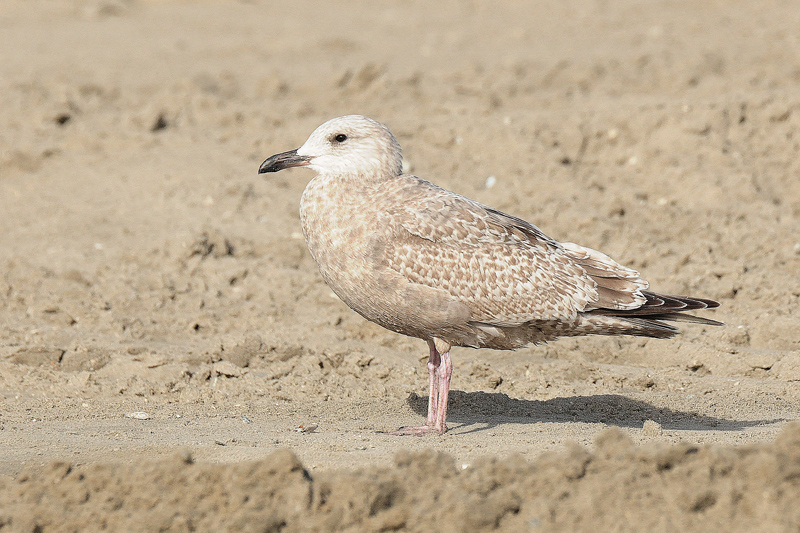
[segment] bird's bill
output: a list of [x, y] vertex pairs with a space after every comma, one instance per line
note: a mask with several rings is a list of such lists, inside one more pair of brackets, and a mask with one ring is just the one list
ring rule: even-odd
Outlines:
[[306, 166], [310, 164], [310, 156], [297, 155], [297, 149], [277, 154], [270, 157], [263, 162], [259, 168], [258, 174], [273, 172], [277, 172], [284, 169], [293, 167]]

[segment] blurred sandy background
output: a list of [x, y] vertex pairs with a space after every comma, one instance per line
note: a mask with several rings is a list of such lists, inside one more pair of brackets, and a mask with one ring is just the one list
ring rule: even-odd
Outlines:
[[[800, 414], [800, 3], [787, 1], [352, 2], [4, 0], [0, 7], [0, 503], [0, 529], [13, 531], [110, 530], [427, 530], [435, 519], [443, 530], [798, 529], [800, 516], [800, 429], [788, 423]], [[355, 315], [324, 286], [301, 238], [297, 207], [311, 172], [296, 170], [259, 178], [257, 166], [268, 155], [298, 147], [319, 123], [348, 112], [369, 115], [387, 124], [398, 137], [413, 173], [537, 224], [550, 236], [598, 249], [641, 271], [658, 291], [718, 298], [722, 308], [707, 315], [726, 322], [724, 329], [687, 325], [677, 340], [574, 338], [514, 352], [455, 350], [450, 428], [442, 438], [396, 438], [379, 433], [421, 420], [427, 406], [426, 344], [387, 332]]]

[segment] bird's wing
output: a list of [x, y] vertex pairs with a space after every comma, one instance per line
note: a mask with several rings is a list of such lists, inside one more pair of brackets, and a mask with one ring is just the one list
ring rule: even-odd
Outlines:
[[600, 308], [629, 309], [640, 306], [645, 300], [640, 291], [647, 286], [634, 270], [625, 268], [601, 253], [569, 243], [563, 245], [548, 237], [531, 224], [420, 180], [411, 190], [404, 191], [404, 201], [387, 215], [395, 229], [395, 236], [386, 252], [387, 265], [413, 283], [443, 289], [469, 307], [476, 322], [505, 326], [518, 325], [526, 322], [575, 319], [577, 313]]

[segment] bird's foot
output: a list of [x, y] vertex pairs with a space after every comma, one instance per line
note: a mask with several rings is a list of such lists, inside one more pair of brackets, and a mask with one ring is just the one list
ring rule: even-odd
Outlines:
[[431, 434], [443, 434], [447, 431], [447, 427], [437, 428], [432, 425], [425, 425], [421, 426], [404, 426], [395, 431], [387, 432], [387, 434], [397, 436], [415, 436], [419, 437]]

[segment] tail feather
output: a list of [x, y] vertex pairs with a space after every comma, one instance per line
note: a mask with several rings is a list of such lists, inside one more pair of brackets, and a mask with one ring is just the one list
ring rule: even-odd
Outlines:
[[660, 338], [671, 338], [675, 336], [679, 333], [679, 329], [676, 327], [648, 317], [649, 318], [630, 318], [624, 319], [635, 327], [631, 332], [632, 335]]
[[699, 316], [679, 313], [668, 313], [661, 315], [648, 315], [647, 318], [649, 320], [668, 321], [692, 323], [715, 326], [721, 326], [725, 324], [719, 321]]

